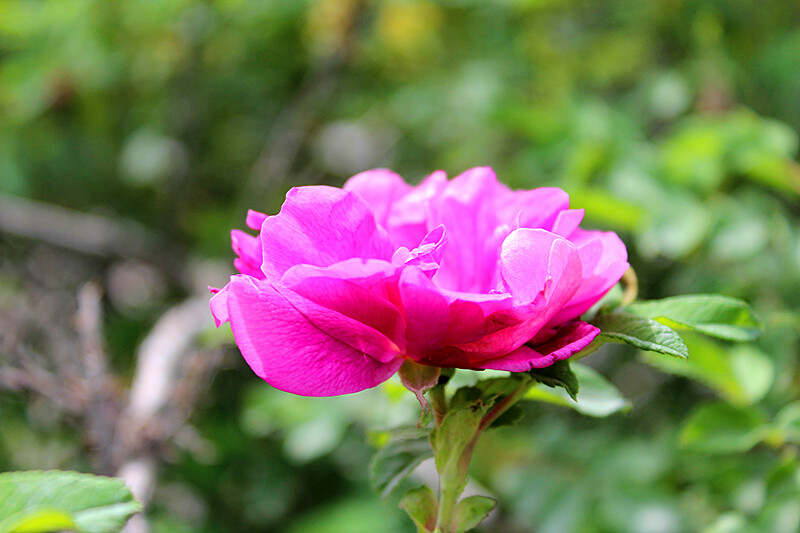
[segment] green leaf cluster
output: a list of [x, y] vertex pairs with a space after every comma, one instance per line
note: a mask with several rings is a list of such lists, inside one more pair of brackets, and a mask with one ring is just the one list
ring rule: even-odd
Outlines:
[[[712, 342], [698, 338], [697, 333], [728, 341], [745, 341], [754, 339], [761, 331], [761, 324], [748, 305], [740, 300], [716, 295], [688, 295], [657, 300], [636, 302], [620, 308], [618, 296], [606, 299], [588, 314], [592, 324], [601, 330], [589, 350], [608, 342], [627, 344], [645, 352], [645, 360], [665, 371], [693, 378], [715, 388], [734, 401], [752, 402], [763, 396], [772, 381], [772, 365], [752, 346], [737, 347], [727, 353]], [[533, 387], [526, 393], [525, 398], [564, 406], [591, 416], [606, 416], [627, 409], [629, 404], [612, 384], [590, 367], [565, 360], [545, 368], [531, 371], [530, 375], [538, 382], [556, 390], [539, 386]], [[583, 354], [578, 354], [571, 359], [578, 360]]]

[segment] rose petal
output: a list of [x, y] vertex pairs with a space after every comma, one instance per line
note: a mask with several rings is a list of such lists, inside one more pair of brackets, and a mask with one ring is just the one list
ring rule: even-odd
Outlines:
[[534, 337], [575, 293], [581, 281], [581, 264], [576, 248], [568, 241], [547, 231], [534, 229], [517, 229], [504, 241], [501, 253], [502, 272], [503, 278], [516, 302], [513, 312], [501, 315], [510, 325], [471, 343], [458, 345], [459, 349], [475, 354], [472, 358], [491, 358], [512, 352]]
[[559, 212], [553, 224], [552, 231], [554, 233], [568, 238], [579, 226], [585, 214], [585, 209], [568, 209]]
[[[276, 388], [284, 391], [307, 396], [330, 396], [357, 392], [380, 384], [396, 372], [404, 360], [399, 357], [383, 363], [324, 332], [296, 309], [299, 294], [291, 303], [269, 283], [244, 276], [234, 276], [221, 294], [226, 293], [227, 308], [235, 340], [247, 362], [256, 374]], [[328, 311], [332, 322], [339, 320], [332, 311]]]
[[551, 230], [556, 219], [561, 211], [568, 209], [569, 203], [569, 198], [566, 192], [561, 189], [553, 187], [542, 187], [530, 190], [512, 191], [504, 195], [498, 208], [500, 212], [499, 216], [505, 223], [510, 224], [517, 228], [539, 228]]
[[260, 230], [263, 223], [268, 217], [268, 215], [251, 209], [252, 210], [248, 210], [246, 218], [246, 225], [250, 228], [254, 230]]
[[404, 269], [400, 277], [398, 288], [406, 320], [407, 353], [415, 359], [419, 359], [442, 347], [447, 333], [450, 317], [447, 300], [423, 271], [416, 267], [411, 266]]
[[240, 230], [232, 230], [231, 235], [232, 249], [238, 256], [234, 261], [234, 265], [239, 272], [258, 278], [264, 278], [263, 272], [261, 272], [262, 252], [261, 243], [259, 239]]
[[576, 244], [584, 267], [583, 278], [579, 288], [567, 304], [553, 319], [553, 323], [561, 323], [580, 316], [605, 295], [619, 280], [629, 267], [627, 260], [627, 252], [623, 243], [615, 233], [577, 229], [570, 238]]
[[418, 267], [430, 277], [434, 275], [438, 270], [444, 245], [446, 241], [446, 233], [443, 225], [439, 225], [428, 233], [422, 240], [418, 247], [410, 251], [404, 247], [398, 248], [395, 252], [392, 258], [392, 263], [399, 266], [401, 265], [414, 266]]
[[211, 312], [215, 322], [216, 327], [219, 327], [223, 324], [229, 321], [228, 306], [228, 292], [225, 287], [222, 289], [213, 289], [209, 304]]
[[392, 205], [406, 194], [413, 188], [405, 182], [402, 177], [388, 169], [373, 169], [355, 175], [347, 180], [342, 189], [351, 191], [359, 195], [371, 209], [378, 224], [386, 227]]
[[385, 231], [376, 224], [373, 214], [361, 198], [354, 193], [327, 186], [297, 187], [289, 191], [279, 214], [264, 220], [260, 235], [264, 256], [261, 268], [268, 279], [278, 279], [289, 268], [298, 264], [307, 264], [324, 267], [351, 258], [372, 259], [390, 259], [394, 249]]
[[533, 346], [523, 345], [508, 355], [479, 363], [478, 368], [510, 371], [515, 372], [523, 372], [536, 368], [548, 367], [558, 361], [566, 359], [588, 345], [600, 333], [599, 329], [585, 322], [576, 321], [560, 328], [555, 336], [545, 343]]
[[[331, 329], [328, 323], [330, 313], [321, 312], [314, 306], [308, 306], [302, 301], [295, 306], [313, 323], [334, 336], [356, 347], [385, 362], [405, 351], [405, 320], [402, 313], [390, 299], [396, 299], [398, 269], [386, 261], [352, 259], [326, 267], [317, 267], [309, 265], [298, 265], [287, 270], [282, 279], [282, 285], [318, 306], [341, 314], [353, 320], [353, 330], [361, 332], [356, 344], [343, 332]], [[366, 326], [370, 331], [363, 333]], [[318, 323], [320, 315], [323, 321]]]
[[463, 293], [452, 291], [441, 291], [449, 300], [448, 308], [451, 317], [446, 338], [446, 343], [452, 345], [461, 345], [480, 340], [486, 336], [506, 328], [520, 323], [527, 318], [520, 308], [516, 308], [512, 296], [508, 294], [485, 294]]
[[479, 293], [489, 292], [494, 286], [499, 245], [505, 234], [496, 232], [498, 222], [493, 202], [499, 195], [508, 192], [508, 188], [499, 183], [493, 171], [487, 167], [480, 167], [466, 171], [450, 181], [440, 194], [430, 200], [429, 225], [443, 224], [447, 229], [448, 240], [444, 248], [440, 267], [436, 275], [436, 284], [443, 288], [456, 291]]
[[436, 197], [447, 185], [447, 177], [444, 171], [435, 171], [405, 195], [394, 202], [390, 210], [385, 226], [396, 246], [403, 246], [410, 249], [416, 246], [434, 224], [429, 224], [428, 217], [430, 209], [429, 205], [432, 198]]
[[559, 288], [558, 299], [551, 302], [548, 297], [548, 305], [557, 306], [566, 293], [569, 293], [562, 304], [572, 297], [579, 286], [582, 272], [581, 260], [577, 250], [571, 242], [553, 233], [540, 229], [526, 229], [514, 230], [503, 242], [500, 253], [501, 275], [509, 291], [518, 302], [532, 302], [545, 288], [549, 280], [553, 280], [551, 295], [554, 288]]

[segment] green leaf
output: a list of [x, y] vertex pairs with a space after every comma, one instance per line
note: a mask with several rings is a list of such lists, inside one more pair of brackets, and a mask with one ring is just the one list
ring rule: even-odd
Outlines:
[[370, 464], [370, 476], [373, 487], [381, 492], [382, 497], [386, 497], [423, 461], [431, 457], [433, 453], [428, 440], [426, 431], [416, 428], [399, 428], [391, 435], [388, 443], [377, 451]]
[[767, 495], [767, 500], [772, 501], [785, 497], [796, 497], [800, 496], [800, 465], [798, 458], [795, 454], [784, 454], [780, 459], [765, 476]]
[[644, 361], [666, 372], [687, 377], [696, 380], [713, 389], [728, 401], [740, 405], [749, 405], [759, 400], [767, 393], [773, 382], [775, 371], [771, 359], [754, 345], [725, 346], [711, 339], [694, 334], [684, 336], [692, 356], [687, 360], [668, 359], [645, 353], [641, 355]]
[[604, 417], [630, 408], [630, 404], [621, 394], [618, 389], [603, 376], [590, 367], [580, 364], [572, 364], [572, 369], [580, 385], [580, 390], [576, 399], [572, 399], [564, 390], [547, 388], [540, 386], [530, 388], [523, 399], [546, 402], [571, 408], [585, 415], [597, 417]]
[[682, 358], [688, 358], [688, 350], [683, 340], [673, 329], [653, 320], [622, 312], [611, 313], [599, 315], [591, 322], [601, 330], [600, 339], [612, 342], [626, 343], [643, 350], [656, 352]]
[[473, 495], [460, 500], [456, 506], [455, 515], [456, 532], [461, 533], [465, 532], [477, 526], [481, 521], [485, 519], [488, 515], [495, 507], [497, 503], [495, 499], [485, 496], [477, 495]]
[[699, 294], [667, 298], [659, 300], [636, 302], [627, 307], [627, 311], [640, 316], [656, 320], [675, 329], [687, 329], [697, 331], [711, 336], [733, 341], [747, 341], [755, 339], [760, 333], [762, 326], [750, 307], [743, 301], [725, 296], [709, 294]]
[[33, 533], [71, 529], [88, 533], [118, 532], [132, 514], [141, 509], [124, 483], [118, 479], [64, 471], [31, 471], [0, 474], [0, 533]]
[[800, 444], [800, 401], [796, 401], [785, 406], [779, 411], [775, 418], [775, 429], [779, 431], [784, 439], [795, 444]]
[[532, 369], [528, 374], [536, 381], [552, 388], [560, 387], [564, 389], [571, 398], [575, 400], [579, 391], [579, 381], [572, 371], [568, 360], [562, 360], [548, 367], [537, 369]]
[[703, 530], [702, 533], [755, 533], [747, 527], [747, 521], [745, 516], [738, 512], [726, 512], [716, 517], [716, 519]]
[[404, 496], [399, 504], [400, 508], [406, 511], [417, 527], [418, 533], [431, 533], [435, 530], [437, 521], [438, 505], [434, 492], [428, 486], [425, 485], [409, 490]]
[[762, 440], [766, 433], [766, 422], [760, 412], [752, 408], [738, 407], [722, 402], [718, 402], [701, 406], [691, 416], [681, 432], [681, 443], [687, 447], [699, 451], [710, 453], [735, 453], [746, 452]]
[[791, 496], [774, 501], [770, 501], [758, 516], [758, 521], [753, 528], [745, 533], [761, 533], [765, 532], [774, 533], [795, 533], [800, 530], [800, 499], [796, 496]]

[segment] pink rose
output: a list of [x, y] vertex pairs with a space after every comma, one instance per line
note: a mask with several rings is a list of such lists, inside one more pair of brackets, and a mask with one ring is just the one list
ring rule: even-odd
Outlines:
[[322, 185], [290, 189], [279, 214], [272, 216], [250, 211], [246, 225], [260, 233], [256, 237], [234, 229], [232, 237], [236, 268], [241, 272], [211, 298], [211, 309], [218, 325], [230, 321], [238, 347], [254, 372], [277, 389], [308, 396], [329, 396], [356, 392], [379, 384], [393, 375], [407, 358], [429, 366], [520, 371], [549, 366], [584, 348], [598, 333], [598, 328], [577, 319], [616, 283], [628, 268], [626, 248], [615, 233], [579, 229], [584, 210], [568, 209], [568, 195], [558, 187], [515, 191], [498, 182], [492, 169], [484, 167], [469, 170], [450, 181], [438, 170], [414, 188], [388, 169], [369, 170], [353, 177], [341, 189]]

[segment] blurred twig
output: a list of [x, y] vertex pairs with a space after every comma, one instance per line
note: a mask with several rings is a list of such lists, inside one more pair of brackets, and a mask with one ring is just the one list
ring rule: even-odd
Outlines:
[[97, 256], [148, 257], [160, 248], [158, 240], [133, 222], [122, 222], [115, 219], [80, 212], [54, 205], [10, 195], [0, 194], [0, 231], [15, 235], [40, 240], [57, 246]]
[[103, 348], [102, 333], [101, 287], [96, 283], [90, 281], [81, 288], [78, 295], [78, 310], [76, 318], [76, 323], [83, 352], [86, 379], [90, 381], [93, 388], [98, 388], [107, 376], [108, 366], [107, 357]]
[[83, 408], [83, 403], [73, 395], [64, 393], [63, 382], [50, 373], [38, 367], [26, 365], [26, 369], [7, 366], [0, 368], [0, 388], [12, 391], [18, 391], [27, 390], [35, 393], [45, 398], [57, 407], [73, 414], [81, 412]]
[[[124, 479], [140, 502], [146, 505], [150, 499], [155, 483], [158, 461], [155, 447], [158, 443], [176, 432], [188, 417], [191, 406], [183, 405], [182, 416], [177, 417], [167, 409], [174, 397], [174, 391], [183, 389], [194, 390], [200, 387], [189, 380], [198, 379], [198, 374], [181, 370], [192, 353], [191, 348], [197, 335], [211, 323], [206, 298], [193, 298], [171, 308], [159, 319], [140, 346], [137, 355], [137, 365], [128, 400], [128, 405], [119, 423], [121, 465], [117, 474]], [[127, 524], [126, 533], [139, 533], [148, 531], [146, 521], [140, 517]], [[219, 359], [215, 357], [202, 374], [206, 379]]]
[[[158, 266], [161, 271], [180, 285], [188, 288], [189, 283], [184, 277], [181, 248], [173, 243], [168, 243], [160, 236], [149, 231], [134, 221], [85, 213], [55, 205], [0, 193], [0, 232], [44, 242], [61, 248], [94, 256], [132, 258], [141, 259]], [[170, 253], [163, 252], [170, 249]]]
[[216, 348], [190, 351], [184, 356], [183, 371], [177, 379], [168, 402], [170, 409], [163, 413], [163, 432], [160, 436], [163, 440], [175, 437], [186, 428], [185, 423], [189, 418], [194, 408], [199, 402], [222, 359], [223, 349]]
[[187, 353], [195, 336], [211, 324], [207, 298], [193, 298], [171, 308], [158, 320], [140, 346], [137, 355], [137, 366], [131, 389], [127, 411], [130, 418], [134, 420], [149, 420], [165, 406], [170, 394], [177, 369], [182, 357]]
[[96, 470], [102, 473], [110, 473], [114, 467], [112, 443], [115, 435], [115, 425], [118, 413], [117, 404], [113, 389], [113, 381], [109, 373], [108, 359], [103, 346], [102, 317], [102, 289], [97, 282], [87, 282], [80, 290], [78, 296], [78, 309], [76, 321], [83, 361], [84, 372], [83, 376], [86, 390], [86, 411], [90, 415], [85, 417], [88, 438], [97, 461]]

